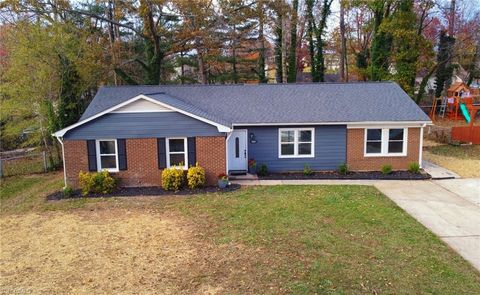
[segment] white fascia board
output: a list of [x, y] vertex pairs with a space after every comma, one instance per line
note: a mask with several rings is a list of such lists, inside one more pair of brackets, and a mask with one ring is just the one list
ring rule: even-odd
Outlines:
[[127, 105], [140, 99], [144, 99], [148, 101], [156, 104], [170, 109], [196, 119], [212, 125], [217, 127], [219, 132], [228, 132], [232, 129], [227, 126], [225, 126], [204, 118], [190, 113], [176, 108], [164, 103], [162, 103], [145, 95], [141, 94], [126, 101], [101, 112], [84, 120], [78, 122], [54, 133], [52, 135], [56, 137], [63, 137], [68, 131], [102, 116], [106, 114], [114, 111], [122, 107]]
[[379, 128], [400, 127], [404, 128], [423, 127], [430, 122], [428, 121], [387, 121], [385, 122], [356, 122], [347, 124], [347, 129], [354, 129], [375, 128]]
[[360, 128], [376, 126], [394, 126], [417, 127], [421, 127], [426, 124], [431, 124], [431, 121], [362, 121], [360, 122], [315, 122], [293, 123], [236, 123], [232, 124], [233, 127], [244, 126], [296, 126], [319, 125], [347, 125], [347, 128], [351, 129], [354, 128]]

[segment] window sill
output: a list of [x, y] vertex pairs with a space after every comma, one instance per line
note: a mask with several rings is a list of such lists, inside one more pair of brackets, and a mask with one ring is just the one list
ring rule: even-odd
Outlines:
[[398, 154], [398, 153], [396, 154], [364, 154], [364, 157], [405, 157], [408, 155], [405, 153]]
[[277, 158], [284, 159], [289, 159], [304, 158], [313, 158], [316, 156], [312, 155], [300, 155], [298, 156], [280, 156]]

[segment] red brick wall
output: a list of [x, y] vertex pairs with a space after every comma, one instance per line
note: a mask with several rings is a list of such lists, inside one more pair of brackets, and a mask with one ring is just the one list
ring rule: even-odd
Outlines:
[[420, 132], [420, 128], [408, 128], [408, 134], [407, 155], [402, 157], [364, 157], [364, 144], [365, 134], [364, 136], [365, 129], [347, 129], [347, 164], [350, 170], [367, 171], [379, 171], [383, 165], [390, 164], [394, 170], [404, 170], [408, 169], [409, 164], [413, 162], [418, 162], [419, 158]]
[[67, 182], [67, 184], [73, 187], [78, 187], [78, 175], [80, 171], [88, 171], [88, 160], [87, 145], [86, 141], [82, 140], [64, 140], [64, 151]]
[[[114, 174], [115, 178], [120, 179], [120, 186], [157, 186], [161, 185], [161, 174], [162, 170], [158, 169], [157, 138], [148, 138], [146, 139], [126, 139], [127, 161], [127, 169]], [[208, 184], [212, 185], [216, 184], [216, 178], [219, 173], [225, 173], [226, 167], [225, 137], [196, 137], [196, 153], [197, 161], [206, 171], [207, 180]], [[82, 140], [65, 140], [64, 144], [65, 152], [65, 160], [67, 179], [67, 183], [74, 187], [78, 187], [78, 175], [80, 171], [88, 171], [88, 158], [86, 141]]]
[[220, 137], [196, 137], [196, 158], [199, 165], [205, 169], [206, 173], [207, 183], [210, 185], [215, 185], [217, 182], [217, 178], [218, 174], [222, 173], [226, 173], [226, 141], [225, 137], [218, 136]]
[[120, 186], [157, 186], [161, 185], [161, 171], [158, 167], [157, 140], [156, 138], [148, 138], [146, 139], [126, 139], [127, 163], [127, 170], [122, 170], [115, 174], [116, 177], [120, 179]]

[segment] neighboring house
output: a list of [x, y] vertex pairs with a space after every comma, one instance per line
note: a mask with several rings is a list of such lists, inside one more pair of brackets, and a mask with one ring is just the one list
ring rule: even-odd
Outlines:
[[181, 165], [185, 168], [198, 162], [206, 171], [208, 183], [213, 184], [220, 173], [246, 171], [248, 159], [255, 159], [258, 165], [265, 164], [270, 172], [302, 171], [307, 163], [313, 170], [334, 170], [344, 162], [353, 170], [380, 170], [383, 165], [390, 164], [397, 170], [405, 170], [411, 162], [421, 163], [423, 126], [431, 122], [425, 114], [396, 83], [388, 82], [369, 82], [363, 83], [265, 84], [253, 85], [127, 86], [101, 88], [78, 122], [53, 134], [62, 142], [63, 147], [66, 183], [76, 186], [79, 171], [98, 171], [106, 169], [114, 173], [125, 186], [147, 186], [160, 185], [162, 169], [175, 165]]

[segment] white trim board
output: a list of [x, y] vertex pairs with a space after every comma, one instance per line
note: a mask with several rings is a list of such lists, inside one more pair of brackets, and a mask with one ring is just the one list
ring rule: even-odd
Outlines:
[[431, 124], [431, 121], [362, 121], [358, 122], [314, 122], [292, 123], [233, 123], [232, 125], [233, 127], [252, 126], [304, 126], [335, 125], [347, 125], [348, 129], [358, 128], [362, 128], [376, 126], [383, 126], [387, 125], [392, 126], [416, 127], [420, 127], [426, 124]]
[[67, 127], [56, 132], [52, 134], [57, 137], [63, 137], [68, 131], [102, 116], [108, 113], [112, 112], [125, 106], [140, 99], [144, 99], [148, 101], [188, 116], [212, 125], [217, 127], [219, 132], [228, 132], [232, 129], [227, 126], [222, 125], [201, 117], [179, 109], [158, 101], [142, 94], [139, 95], [112, 107], [97, 114]]

